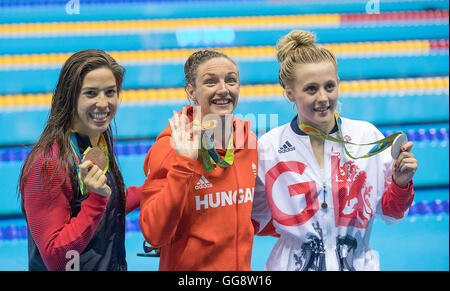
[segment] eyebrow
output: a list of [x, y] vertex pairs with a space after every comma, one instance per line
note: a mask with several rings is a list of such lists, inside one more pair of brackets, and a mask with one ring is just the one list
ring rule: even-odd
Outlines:
[[201, 76], [202, 77], [209, 77], [207, 76], [214, 77], [218, 75], [210, 73], [206, 73]]
[[[314, 85], [316, 86], [321, 84], [316, 82], [310, 82], [312, 83], [308, 83], [303, 86], [304, 87], [306, 87]], [[326, 81], [322, 84], [327, 84], [332, 83], [336, 84], [337, 83], [336, 80], [330, 80]]]
[[[97, 87], [84, 87], [81, 89], [82, 91], [87, 90], [99, 90], [99, 88]], [[116, 88], [116, 85], [111, 85], [113, 86], [106, 87], [102, 90], [106, 90]]]
[[[206, 73], [201, 76], [203, 77], [207, 76], [216, 77], [217, 75], [218, 74], [211, 73]], [[227, 75], [227, 76], [231, 74], [235, 75], [239, 75], [235, 72], [229, 72], [225, 74]]]

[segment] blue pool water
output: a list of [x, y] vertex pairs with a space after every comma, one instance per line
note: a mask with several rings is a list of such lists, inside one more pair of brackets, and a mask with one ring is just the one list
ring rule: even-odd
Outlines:
[[[343, 1], [321, 0], [282, 1], [262, 0], [218, 0], [204, 1], [178, 0], [175, 6], [172, 0], [81, 0], [81, 13], [71, 14], [64, 9], [69, 0], [2, 0], [0, 4], [0, 101], [9, 100], [6, 95], [48, 93], [53, 92], [59, 73], [59, 65], [43, 63], [9, 63], [8, 55], [70, 53], [87, 48], [94, 48], [131, 53], [135, 51], [213, 47], [224, 46], [241, 48], [264, 46], [274, 46], [280, 37], [300, 24], [293, 22], [279, 25], [196, 27], [193, 34], [185, 29], [148, 29], [133, 31], [123, 30], [108, 32], [94, 27], [84, 32], [67, 31], [62, 34], [53, 34], [40, 27], [35, 33], [7, 33], [6, 24], [60, 22], [64, 24], [81, 21], [115, 21], [225, 17], [244, 17], [278, 15], [295, 16], [338, 13], [341, 20], [318, 24], [306, 22], [303, 28], [316, 34], [318, 42], [324, 44], [365, 42], [370, 54], [351, 52], [338, 53], [339, 75], [344, 82], [410, 79], [415, 85], [404, 90], [381, 87], [340, 94], [342, 116], [372, 122], [386, 135], [402, 130], [414, 144], [413, 152], [418, 160], [419, 167], [414, 178], [416, 197], [407, 217], [399, 224], [387, 226], [380, 220], [375, 220], [371, 240], [371, 247], [379, 253], [381, 270], [449, 270], [449, 216], [448, 212], [449, 190], [449, 90], [444, 86], [420, 87], [435, 78], [441, 78], [448, 83], [449, 69], [449, 54], [448, 49], [449, 23], [447, 18], [415, 19], [408, 20], [390, 17], [426, 12], [440, 12], [448, 16], [449, 0], [397, 0], [381, 1], [381, 14], [376, 21], [344, 21], [344, 15], [355, 14], [367, 17], [367, 0], [347, 0]], [[21, 166], [31, 147], [39, 138], [48, 116], [49, 105], [8, 105], [4, 101], [0, 107], [0, 178], [3, 187], [0, 196], [0, 270], [28, 270], [27, 245], [25, 221], [21, 218], [16, 186]], [[145, 156], [158, 134], [166, 127], [173, 110], [178, 110], [187, 102], [178, 95], [176, 99], [160, 99], [149, 102], [122, 102], [116, 115], [117, 135], [116, 152], [126, 185], [141, 185], [145, 178], [142, 168]], [[157, 59], [121, 63], [127, 70], [124, 82], [124, 90], [178, 88], [183, 86], [183, 59]], [[242, 96], [234, 113], [251, 120], [252, 128], [258, 135], [270, 129], [268, 124], [256, 122], [256, 116], [268, 116], [276, 112], [279, 125], [289, 122], [295, 116], [291, 105], [285, 97], [271, 96]], [[273, 56], [264, 58], [252, 54], [239, 56], [236, 60], [240, 70], [240, 82], [244, 85], [278, 84], [278, 64]], [[144, 239], [137, 224], [138, 210], [126, 217], [126, 250], [129, 270], [158, 270], [158, 258], [139, 257]], [[272, 237], [255, 237], [251, 265], [253, 270], [262, 270], [273, 246], [277, 239]], [[380, 50], [376, 48], [380, 42], [423, 41], [430, 45], [430, 49], [396, 49]], [[447, 45], [431, 48], [431, 43]]]

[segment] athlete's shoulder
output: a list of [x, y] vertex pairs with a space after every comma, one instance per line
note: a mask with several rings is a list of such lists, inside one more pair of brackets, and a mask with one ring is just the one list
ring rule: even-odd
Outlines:
[[280, 147], [284, 145], [282, 145], [289, 137], [292, 133], [292, 130], [290, 128], [290, 124], [288, 123], [272, 129], [266, 133], [261, 136], [258, 140], [258, 155], [259, 161], [274, 161], [279, 153]]
[[290, 123], [287, 123], [272, 129], [265, 133], [259, 137], [258, 142], [265, 143], [274, 143], [282, 137], [289, 133], [290, 129]]
[[364, 136], [380, 136], [381, 132], [376, 128], [376, 126], [371, 123], [367, 121], [361, 120], [355, 120], [347, 118], [341, 117], [342, 123], [342, 127], [344, 134], [349, 133], [353, 135]]
[[367, 121], [363, 120], [360, 120], [352, 119], [344, 117], [340, 117], [342, 121], [343, 124], [348, 126], [355, 127], [361, 126], [365, 128], [375, 128], [375, 126], [371, 123]]

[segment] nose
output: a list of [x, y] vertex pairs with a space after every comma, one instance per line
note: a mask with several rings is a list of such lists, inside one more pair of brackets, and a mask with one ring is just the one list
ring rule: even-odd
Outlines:
[[104, 108], [108, 107], [108, 98], [105, 93], [104, 91], [100, 91], [97, 97], [97, 99], [96, 106], [100, 108]]
[[327, 93], [323, 87], [321, 90], [319, 90], [317, 97], [317, 101], [320, 102], [324, 102], [328, 101], [328, 97]]
[[220, 83], [219, 81], [218, 87], [216, 92], [218, 96], [224, 97], [228, 95], [229, 91], [226, 83], [224, 82], [226, 81], [221, 81]]

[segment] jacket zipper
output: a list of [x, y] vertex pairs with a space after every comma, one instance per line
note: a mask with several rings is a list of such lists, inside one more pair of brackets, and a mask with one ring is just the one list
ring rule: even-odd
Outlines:
[[239, 198], [237, 196], [239, 192], [239, 181], [235, 164], [233, 164], [233, 170], [236, 180], [237, 191], [236, 200], [236, 223], [235, 242], [235, 249], [236, 249], [235, 253], [236, 271], [239, 270], [239, 260], [238, 262], [239, 254], [238, 248], [239, 232], [239, 224], [238, 205], [238, 200]]

